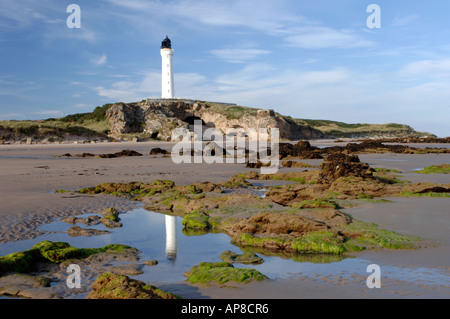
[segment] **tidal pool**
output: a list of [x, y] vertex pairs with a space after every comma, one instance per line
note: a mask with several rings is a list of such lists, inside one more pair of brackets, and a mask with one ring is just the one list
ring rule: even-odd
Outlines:
[[[73, 225], [58, 221], [42, 226], [41, 230], [49, 232], [34, 239], [0, 244], [0, 255], [4, 255], [14, 252], [29, 249], [36, 243], [45, 240], [68, 242], [72, 246], [80, 248], [91, 248], [102, 247], [114, 243], [128, 245], [136, 248], [141, 251], [141, 261], [157, 259], [159, 265], [143, 268], [143, 274], [132, 277], [154, 285], [182, 282], [187, 278], [182, 274], [201, 262], [216, 262], [221, 261], [218, 255], [227, 250], [242, 254], [241, 248], [232, 244], [228, 235], [220, 233], [209, 233], [195, 236], [184, 233], [180, 218], [147, 211], [143, 208], [139, 208], [120, 215], [123, 228], [108, 229], [112, 232], [101, 236], [83, 237], [70, 237], [66, 231]], [[447, 269], [420, 267], [409, 267], [405, 265], [393, 265], [377, 262], [376, 254], [368, 259], [357, 255], [347, 258], [343, 256], [311, 255], [300, 255], [293, 257], [267, 256], [255, 251], [260, 256], [264, 259], [264, 263], [257, 265], [245, 265], [235, 264], [235, 267], [249, 267], [257, 269], [271, 279], [290, 278], [310, 278], [320, 280], [326, 280], [331, 285], [340, 285], [345, 281], [360, 284], [362, 288], [366, 286], [366, 279], [371, 274], [367, 272], [367, 267], [372, 264], [381, 264], [383, 281], [402, 282], [406, 288], [414, 286], [425, 286], [431, 289], [439, 287], [444, 297], [450, 296], [450, 275]], [[90, 226], [80, 225], [84, 228], [94, 228], [102, 230], [108, 230], [104, 225]], [[76, 217], [86, 217], [89, 215], [80, 215]]]

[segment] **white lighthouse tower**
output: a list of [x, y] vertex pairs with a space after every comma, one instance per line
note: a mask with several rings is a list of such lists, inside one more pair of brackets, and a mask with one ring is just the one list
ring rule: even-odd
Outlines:
[[162, 59], [162, 99], [174, 99], [174, 88], [173, 67], [172, 63], [174, 52], [171, 46], [171, 40], [166, 36], [162, 43], [160, 52]]

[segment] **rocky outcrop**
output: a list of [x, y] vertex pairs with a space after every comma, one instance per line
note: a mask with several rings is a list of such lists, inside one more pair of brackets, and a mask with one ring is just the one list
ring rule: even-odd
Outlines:
[[[200, 120], [204, 128], [216, 128], [223, 133], [228, 129], [242, 129], [247, 132], [251, 129], [256, 130], [260, 128], [278, 128], [280, 132], [280, 138], [292, 140], [301, 139], [313, 139], [322, 137], [322, 133], [308, 126], [304, 126], [288, 120], [284, 117], [277, 114], [272, 110], [257, 110], [235, 106], [219, 105], [208, 102], [181, 100], [145, 100], [140, 102], [128, 104], [120, 103], [114, 104], [107, 110], [106, 115], [111, 126], [110, 137], [119, 138], [124, 134], [131, 133], [143, 133], [153, 138], [158, 138], [164, 140], [170, 140], [172, 131], [177, 128], [191, 128], [195, 120]], [[238, 108], [240, 116], [230, 116], [231, 112], [228, 108]]]
[[126, 276], [113, 273], [101, 273], [93, 285], [93, 289], [85, 299], [180, 299], [180, 297], [138, 280], [132, 279]]
[[349, 155], [338, 153], [336, 154], [332, 154], [325, 158], [325, 159], [321, 165], [321, 170], [319, 180], [320, 183], [331, 183], [341, 177], [347, 177], [351, 176], [356, 177], [360, 177], [364, 179], [373, 179], [373, 170], [367, 164], [360, 162], [358, 155]]

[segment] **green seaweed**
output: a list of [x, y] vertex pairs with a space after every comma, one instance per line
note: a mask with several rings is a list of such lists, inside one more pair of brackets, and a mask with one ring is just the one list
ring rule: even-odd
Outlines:
[[418, 193], [410, 191], [402, 191], [399, 195], [402, 197], [427, 197], [438, 198], [436, 197], [450, 198], [450, 193], [442, 193], [434, 192]]
[[183, 218], [182, 225], [187, 229], [191, 229], [204, 230], [209, 229], [213, 226], [209, 223], [209, 216], [206, 214], [197, 210], [194, 210], [188, 214]]
[[346, 253], [347, 249], [343, 242], [343, 238], [332, 232], [320, 231], [322, 232], [313, 232], [293, 241], [292, 244], [292, 248], [299, 253], [307, 254], [310, 253], [340, 254]]
[[423, 174], [449, 174], [450, 172], [450, 164], [443, 164], [439, 165], [434, 165], [427, 167], [423, 169], [414, 171], [414, 173]]
[[102, 248], [79, 248], [71, 247], [68, 243], [62, 242], [53, 242], [45, 240], [34, 245], [32, 249], [7, 255], [0, 258], [0, 273], [17, 272], [23, 273], [31, 271], [36, 263], [41, 261], [59, 264], [69, 259], [78, 258], [85, 258], [97, 253], [110, 253], [112, 252], [119, 253], [132, 248], [128, 246], [115, 244], [109, 245]]
[[231, 282], [229, 281], [240, 283], [249, 283], [255, 281], [262, 281], [268, 279], [265, 275], [254, 269], [244, 268], [234, 268], [231, 264], [224, 262], [218, 262], [214, 263], [208, 262], [203, 262], [196, 266], [192, 267], [189, 271], [185, 273], [188, 282], [195, 284], [206, 284], [217, 283], [222, 285]]
[[339, 204], [332, 200], [323, 198], [316, 198], [318, 199], [308, 200], [302, 201], [301, 203], [295, 204], [292, 205], [293, 208], [305, 209], [306, 208], [329, 208], [336, 209], [340, 208]]
[[391, 249], [413, 249], [419, 247], [423, 240], [421, 238], [412, 236], [402, 235], [392, 231], [378, 228], [378, 225], [374, 223], [370, 223], [356, 220], [352, 220], [354, 221], [344, 227], [343, 231], [349, 239], [346, 244], [356, 246], [371, 247], [375, 248], [380, 247]]

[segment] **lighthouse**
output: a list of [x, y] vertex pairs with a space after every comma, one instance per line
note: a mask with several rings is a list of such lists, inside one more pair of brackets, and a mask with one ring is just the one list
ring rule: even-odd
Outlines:
[[160, 96], [164, 99], [174, 99], [174, 89], [173, 66], [172, 62], [173, 58], [174, 52], [171, 45], [171, 40], [166, 36], [162, 43], [160, 52], [162, 59], [162, 96]]

